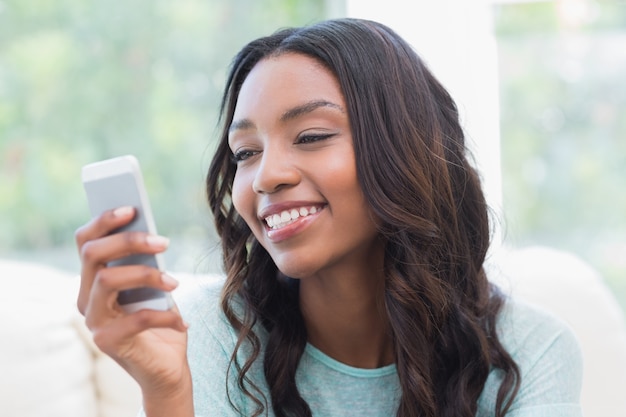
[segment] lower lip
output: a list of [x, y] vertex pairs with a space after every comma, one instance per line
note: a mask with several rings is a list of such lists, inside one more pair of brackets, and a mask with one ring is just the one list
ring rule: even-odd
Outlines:
[[274, 243], [280, 242], [290, 238], [299, 233], [304, 229], [308, 227], [319, 215], [323, 210], [321, 210], [313, 214], [311, 214], [304, 217], [300, 217], [292, 223], [279, 229], [272, 229], [266, 228], [266, 233], [269, 240]]

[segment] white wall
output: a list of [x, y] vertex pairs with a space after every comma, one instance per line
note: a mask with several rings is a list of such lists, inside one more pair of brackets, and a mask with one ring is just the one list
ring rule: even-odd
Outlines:
[[375, 20], [390, 26], [411, 43], [457, 102], [470, 147], [476, 158], [478, 168], [482, 175], [489, 205], [500, 215], [502, 211], [502, 200], [500, 163], [498, 85], [496, 44], [489, 0], [346, 0], [347, 16]]

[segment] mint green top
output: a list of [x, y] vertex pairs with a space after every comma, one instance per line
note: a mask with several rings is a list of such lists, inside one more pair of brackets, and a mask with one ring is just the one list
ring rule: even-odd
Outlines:
[[[507, 417], [582, 417], [579, 399], [582, 376], [582, 359], [578, 343], [571, 331], [563, 322], [543, 311], [518, 301], [509, 300], [498, 321], [501, 341], [520, 367], [522, 374], [522, 386]], [[197, 417], [217, 416], [221, 417], [250, 416], [255, 406], [235, 385], [232, 371], [229, 380], [231, 398], [242, 414], [233, 409], [227, 397], [225, 383], [229, 359], [237, 337], [220, 310], [219, 299], [221, 283], [189, 283], [177, 291], [175, 298], [185, 320], [190, 324], [188, 354], [193, 380], [195, 411]], [[336, 361], [311, 345], [307, 345], [296, 375], [299, 391], [310, 407], [315, 417], [389, 417], [395, 415], [400, 394], [400, 387], [395, 365], [374, 369], [355, 368]], [[500, 379], [496, 369], [490, 374], [479, 400], [477, 416], [485, 417], [494, 415], [496, 397]], [[269, 392], [264, 380], [262, 361], [257, 360], [248, 375], [270, 400]], [[267, 336], [265, 332], [258, 331], [262, 343]], [[274, 416], [270, 409], [268, 417]]]

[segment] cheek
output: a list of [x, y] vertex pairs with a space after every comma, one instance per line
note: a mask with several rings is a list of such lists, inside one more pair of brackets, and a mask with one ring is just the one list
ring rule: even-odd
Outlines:
[[319, 173], [323, 176], [322, 182], [328, 185], [333, 192], [343, 196], [347, 199], [354, 198], [355, 194], [362, 195], [361, 189], [357, 178], [356, 167], [356, 163], [353, 152], [347, 150], [341, 153], [337, 153], [324, 161], [324, 170]]
[[232, 188], [232, 202], [235, 209], [244, 220], [250, 225], [250, 219], [251, 213], [254, 213], [254, 198], [251, 184], [246, 179], [244, 176], [237, 173], [233, 181]]
[[356, 162], [353, 152], [344, 152], [341, 156], [327, 160], [325, 165], [327, 169], [324, 172], [324, 177], [321, 181], [328, 185], [326, 189], [328, 196], [332, 201], [333, 209], [337, 215], [341, 216], [343, 224], [349, 229], [368, 230], [376, 228], [373, 214], [370, 210], [363, 191], [357, 177]]

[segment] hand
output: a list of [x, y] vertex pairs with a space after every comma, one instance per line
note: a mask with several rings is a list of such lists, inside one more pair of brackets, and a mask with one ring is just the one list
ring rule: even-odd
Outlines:
[[165, 238], [138, 232], [110, 233], [131, 221], [135, 213], [131, 207], [125, 207], [103, 213], [76, 231], [76, 239], [81, 261], [81, 284], [77, 303], [79, 311], [85, 316], [87, 326], [93, 334], [95, 344], [118, 363], [140, 384], [145, 398], [191, 398], [190, 374], [186, 358], [186, 326], [176, 306], [168, 311], [142, 310], [132, 314], [126, 314], [117, 303], [117, 295], [122, 290], [146, 286], [166, 291], [172, 291], [178, 284], [175, 280], [157, 269], [141, 265], [107, 267], [107, 262], [135, 253], [155, 254], [162, 252], [167, 248], [168, 242]]

